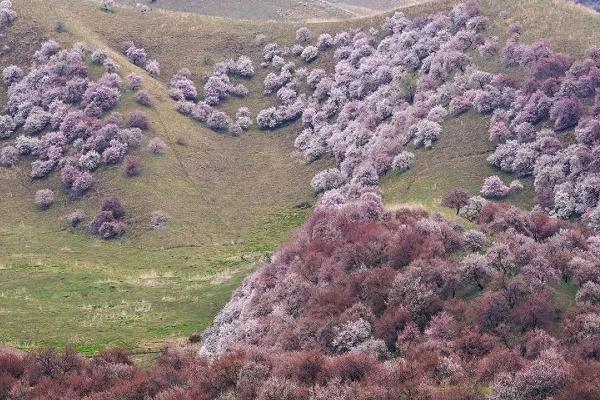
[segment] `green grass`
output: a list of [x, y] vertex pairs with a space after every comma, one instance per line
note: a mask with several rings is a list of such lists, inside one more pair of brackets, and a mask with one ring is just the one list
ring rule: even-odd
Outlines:
[[117, 241], [91, 241], [81, 234], [64, 231], [48, 234], [32, 231], [25, 247], [15, 244], [4, 247], [9, 255], [4, 257], [0, 270], [0, 318], [3, 328], [0, 332], [0, 342], [21, 348], [53, 347], [60, 348], [70, 344], [87, 355], [112, 345], [133, 349], [155, 349], [205, 328], [254, 265], [275, 249], [292, 229], [303, 221], [308, 212], [303, 210], [268, 215], [264, 221], [251, 229], [251, 240], [228, 243], [206, 247], [186, 247], [163, 250], [140, 249], [124, 245]]

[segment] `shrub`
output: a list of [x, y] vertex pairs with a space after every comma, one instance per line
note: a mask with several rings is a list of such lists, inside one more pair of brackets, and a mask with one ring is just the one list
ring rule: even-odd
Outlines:
[[459, 215], [468, 220], [471, 221], [477, 220], [480, 216], [483, 208], [487, 202], [485, 199], [479, 196], [475, 196], [470, 198], [467, 204], [460, 209]]
[[42, 131], [47, 126], [50, 121], [50, 114], [39, 107], [34, 107], [25, 121], [23, 128], [25, 132], [31, 135], [36, 134]]
[[465, 232], [464, 236], [465, 240], [465, 245], [469, 250], [474, 251], [480, 251], [485, 247], [486, 243], [486, 237], [484, 233], [478, 230], [470, 230]]
[[115, 4], [115, 1], [113, 0], [101, 0], [100, 3], [100, 7], [103, 11], [112, 12], [114, 8]]
[[600, 305], [600, 284], [594, 282], [588, 281], [581, 286], [576, 295], [576, 300], [578, 304], [583, 304]]
[[150, 75], [155, 76], [159, 76], [160, 74], [160, 65], [157, 60], [152, 60], [148, 61], [145, 67], [146, 70]]
[[506, 197], [510, 192], [510, 188], [505, 185], [502, 181], [500, 177], [496, 176], [492, 176], [485, 179], [481, 189], [481, 195], [488, 198], [499, 199]]
[[317, 42], [317, 46], [319, 50], [323, 51], [334, 46], [334, 41], [333, 37], [329, 34], [321, 34], [318, 38]]
[[229, 128], [229, 133], [234, 137], [238, 137], [242, 135], [244, 131], [241, 126], [237, 123], [233, 123]]
[[105, 86], [99, 83], [93, 82], [87, 88], [83, 95], [81, 105], [85, 107], [93, 105], [99, 107], [103, 111], [108, 111], [119, 103], [121, 96], [118, 89]]
[[252, 78], [255, 74], [254, 68], [252, 62], [250, 58], [245, 56], [240, 56], [236, 62], [235, 73], [240, 76], [244, 78]]
[[515, 193], [521, 191], [524, 187], [522, 183], [518, 180], [519, 179], [511, 181], [509, 188], [511, 193]]
[[137, 103], [143, 106], [147, 107], [151, 107], [152, 105], [152, 101], [149, 92], [145, 90], [139, 90], [135, 95], [135, 99]]
[[17, 149], [13, 146], [4, 146], [0, 151], [0, 166], [5, 167], [10, 167], [15, 165], [18, 163], [19, 153]]
[[12, 4], [9, 0], [5, 0], [1, 2], [2, 6], [0, 9], [0, 30], [1, 30], [11, 25], [17, 17], [17, 13], [12, 9]]
[[600, 207], [596, 207], [585, 215], [586, 219], [590, 227], [598, 234], [600, 234]]
[[100, 164], [101, 160], [101, 156], [96, 150], [91, 150], [80, 156], [78, 163], [81, 168], [90, 171], [92, 171], [97, 168]]
[[12, 117], [8, 115], [3, 115], [5, 116], [0, 116], [0, 139], [6, 139], [10, 138], [16, 128], [13, 118]]
[[318, 54], [319, 51], [317, 47], [313, 46], [306, 46], [300, 55], [300, 58], [306, 62], [309, 63], [313, 61], [317, 58]]
[[66, 218], [68, 223], [70, 227], [74, 228], [76, 227], [83, 221], [84, 217], [84, 213], [82, 209], [76, 209], [76, 210], [69, 214]]
[[120, 67], [118, 63], [114, 60], [109, 58], [103, 62], [103, 65], [106, 71], [107, 72], [111, 73], [115, 73], [119, 71]]
[[229, 129], [229, 128], [232, 123], [231, 119], [224, 112], [213, 110], [208, 117], [206, 122], [208, 127], [215, 130], [221, 130], [225, 131]]
[[578, 123], [582, 113], [582, 109], [581, 102], [576, 98], [562, 98], [555, 102], [550, 111], [550, 117], [554, 124], [554, 129], [557, 131], [564, 130], [574, 126]]
[[54, 194], [52, 190], [48, 189], [40, 189], [35, 194], [35, 203], [40, 210], [45, 210], [49, 208], [54, 202]]
[[17, 66], [13, 65], [12, 65], [5, 68], [4, 67], [3, 74], [3, 81], [6, 86], [10, 86], [19, 81], [23, 78], [24, 74], [23, 75], [23, 70]]
[[107, 56], [105, 51], [103, 50], [95, 50], [91, 55], [91, 62], [94, 64], [101, 65], [107, 60]]
[[115, 139], [110, 141], [110, 145], [102, 152], [102, 160], [107, 164], [118, 164], [122, 160], [126, 153], [127, 149], [127, 145]]
[[15, 145], [16, 148], [21, 155], [33, 154], [37, 154], [38, 149], [39, 145], [39, 139], [25, 136], [21, 135], [16, 138]]
[[413, 136], [414, 144], [417, 148], [423, 146], [427, 148], [431, 147], [433, 143], [438, 140], [441, 135], [442, 131], [441, 127], [438, 123], [424, 119], [415, 124], [409, 128], [409, 129]]
[[150, 122], [148, 116], [143, 112], [139, 111], [135, 111], [128, 114], [127, 121], [127, 126], [130, 128], [138, 128], [142, 130], [147, 130], [150, 126]]
[[119, 237], [123, 235], [125, 231], [125, 226], [123, 222], [118, 220], [113, 220], [109, 221], [103, 222], [98, 230], [98, 234], [104, 239], [110, 239]]
[[415, 161], [415, 157], [413, 153], [407, 151], [403, 151], [395, 156], [392, 162], [392, 168], [397, 172], [401, 173], [408, 170], [414, 165]]
[[139, 48], [135, 47], [132, 43], [131, 45], [125, 52], [125, 53], [129, 60], [135, 64], [136, 66], [143, 67], [146, 65], [147, 58], [147, 54], [144, 48]]
[[119, 198], [115, 196], [111, 196], [104, 199], [102, 203], [101, 210], [102, 211], [110, 212], [114, 218], [119, 219], [123, 218], [125, 214], [125, 210]]
[[152, 139], [151, 139], [148, 145], [149, 150], [154, 154], [157, 155], [163, 155], [166, 149], [166, 145], [163, 140], [157, 137], [156, 137]]
[[197, 90], [191, 78], [191, 72], [187, 69], [181, 69], [171, 78], [169, 95], [176, 100], [190, 100], [195, 101], [197, 98]]
[[252, 123], [252, 119], [249, 117], [242, 116], [237, 118], [235, 124], [240, 127], [243, 131], [247, 130], [251, 127]]
[[151, 213], [151, 216], [150, 220], [152, 229], [157, 230], [163, 229], [166, 228], [170, 218], [167, 213], [161, 210], [156, 210]]
[[[300, 56], [304, 48], [303, 46], [299, 44], [294, 44], [296, 45], [293, 45], [290, 51], [292, 55], [296, 56]], [[280, 67], [282, 66], [280, 65], [278, 66]], [[278, 67], [277, 66], [273, 65], [276, 67]]]
[[139, 175], [142, 169], [142, 163], [140, 159], [136, 156], [132, 155], [126, 155], [123, 160], [123, 166], [125, 175], [130, 177]]
[[56, 164], [56, 160], [36, 160], [31, 163], [31, 168], [30, 177], [35, 179], [39, 179], [44, 177], [50, 174], [53, 170]]
[[320, 172], [312, 179], [311, 184], [312, 187], [317, 194], [338, 188], [346, 183], [346, 179], [337, 168], [332, 168]]
[[65, 25], [63, 21], [61, 20], [55, 20], [53, 24], [53, 28], [55, 32], [64, 32], [65, 30]]
[[85, 171], [77, 175], [74, 180], [69, 191], [70, 197], [77, 198], [82, 196], [93, 187], [94, 181], [92, 176], [89, 172]]
[[300, 43], [305, 43], [309, 41], [311, 36], [311, 32], [310, 31], [307, 27], [300, 27], [296, 32], [296, 41]]
[[127, 79], [130, 87], [132, 90], [137, 90], [141, 88], [143, 83], [143, 79], [140, 75], [133, 73], [131, 73], [127, 75]]

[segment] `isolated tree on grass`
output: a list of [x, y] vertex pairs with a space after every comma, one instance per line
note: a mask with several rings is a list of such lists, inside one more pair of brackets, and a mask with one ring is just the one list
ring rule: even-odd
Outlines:
[[510, 188], [506, 186], [503, 182], [500, 177], [496, 176], [490, 176], [484, 180], [481, 190], [481, 195], [487, 198], [500, 199], [506, 197], [510, 192]]
[[160, 65], [157, 60], [149, 60], [145, 67], [146, 71], [151, 75], [156, 77], [160, 75]]
[[459, 215], [460, 209], [468, 204], [471, 197], [471, 194], [467, 191], [463, 189], [459, 188], [454, 188], [447, 193], [442, 199], [442, 205], [445, 207], [452, 208], [456, 210], [456, 214]]
[[148, 145], [149, 150], [154, 154], [157, 155], [163, 155], [166, 149], [166, 145], [165, 142], [161, 139], [157, 137], [151, 139]]
[[139, 175], [142, 169], [142, 163], [138, 156], [132, 155], [126, 155], [123, 160], [123, 165], [124, 171], [126, 176], [131, 177]]
[[311, 34], [310, 30], [306, 27], [300, 27], [296, 32], [296, 41], [299, 43], [306, 43], [310, 40]]
[[413, 166], [415, 162], [415, 155], [412, 153], [407, 151], [403, 151], [395, 156], [392, 162], [392, 168], [396, 171], [400, 173], [405, 172]]
[[48, 189], [41, 189], [36, 192], [35, 197], [35, 203], [40, 210], [45, 210], [49, 208], [53, 204], [54, 200], [54, 194], [52, 190]]

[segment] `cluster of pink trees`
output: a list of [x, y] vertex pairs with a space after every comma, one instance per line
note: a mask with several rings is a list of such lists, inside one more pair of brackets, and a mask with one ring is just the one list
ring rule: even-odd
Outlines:
[[123, 220], [125, 214], [125, 210], [119, 198], [114, 196], [105, 199], [102, 204], [100, 209], [89, 225], [91, 231], [104, 239], [109, 239], [121, 236], [125, 231], [125, 224]]
[[[466, 231], [461, 225], [415, 209], [386, 210], [374, 191], [355, 192], [343, 206], [324, 199], [296, 236], [245, 282], [203, 336], [199, 355], [197, 345], [165, 350], [153, 368], [137, 369], [123, 351], [109, 350], [89, 360], [68, 351], [61, 356], [47, 350], [27, 354], [0, 348], [0, 397], [10, 399], [129, 399], [133, 400], [242, 399], [279, 400], [366, 399], [472, 399], [541, 400], [594, 399], [600, 397], [600, 237], [589, 235], [589, 230], [556, 219], [543, 212], [527, 212], [509, 206], [484, 201], [474, 222], [478, 229]], [[117, 199], [107, 199], [92, 224], [111, 235], [125, 212]], [[151, 217], [158, 226], [165, 218], [158, 211]], [[563, 286], [572, 287], [577, 295], [566, 295]]]
[[[70, 49], [62, 50], [56, 41], [48, 40], [34, 55], [34, 62], [27, 73], [15, 65], [5, 68], [2, 75], [8, 91], [8, 100], [5, 115], [0, 116], [0, 140], [8, 142], [0, 151], [0, 166], [10, 167], [24, 160], [31, 162], [31, 179], [43, 179], [54, 171], [59, 171], [64, 189], [71, 198], [81, 198], [94, 186], [93, 173], [102, 166], [120, 163], [129, 151], [140, 144], [144, 132], [150, 128], [150, 121], [145, 113], [137, 110], [125, 115], [110, 111], [120, 102], [122, 93], [126, 88], [119, 75], [108, 67], [103, 75], [95, 81], [89, 78], [86, 64], [89, 51], [81, 44], [77, 44]], [[92, 62], [110, 65], [104, 53], [97, 50], [91, 58]], [[132, 75], [128, 79], [132, 90], [141, 88], [141, 77]]]
[[[313, 185], [317, 191], [336, 189], [346, 184], [377, 185], [379, 178], [391, 170], [402, 172], [414, 165], [414, 156], [409, 150], [409, 146], [430, 148], [443, 133], [442, 124], [449, 114], [457, 115], [472, 108], [488, 114], [496, 107], [511, 104], [516, 90], [507, 79], [497, 79], [471, 66], [469, 52], [487, 44], [485, 54], [491, 54], [490, 45], [481, 32], [485, 30], [488, 20], [479, 14], [478, 3], [471, 1], [459, 5], [450, 11], [411, 20], [401, 13], [396, 13], [376, 29], [341, 32], [334, 36], [325, 34], [320, 36], [314, 51], [329, 51], [335, 62], [333, 71], [307, 67], [297, 68], [294, 62], [285, 61], [290, 50], [275, 43], [266, 44], [263, 51], [265, 62], [276, 70], [265, 77], [264, 86], [266, 95], [276, 95], [279, 105], [258, 112], [257, 125], [263, 129], [275, 129], [301, 118], [302, 130], [294, 143], [309, 161], [333, 155], [339, 174], [327, 171], [315, 178]], [[297, 33], [297, 42], [305, 46], [310, 40], [310, 30], [301, 28]], [[295, 45], [290, 52], [301, 56], [312, 46], [302, 47]]]
[[136, 47], [132, 41], [127, 41], [122, 44], [122, 48], [123, 52], [132, 63], [139, 67], [143, 68], [151, 75], [156, 76], [160, 76], [160, 65], [157, 60], [153, 59], [149, 60], [147, 54], [146, 50], [142, 47]]
[[247, 56], [241, 56], [236, 60], [230, 59], [222, 61], [216, 64], [212, 75], [207, 77], [204, 84], [202, 100], [198, 101], [198, 91], [193, 81], [191, 72], [186, 68], [180, 70], [172, 78], [170, 82], [170, 96], [177, 101], [177, 111], [198, 121], [205, 124], [213, 130], [227, 132], [235, 136], [239, 135], [250, 127], [249, 118], [249, 111], [246, 107], [238, 110], [235, 120], [215, 107], [232, 97], [244, 97], [248, 95], [248, 90], [242, 83], [234, 84], [230, 78], [234, 77], [248, 79], [252, 78], [255, 73], [252, 62]]
[[[511, 36], [502, 52], [505, 64], [522, 66], [526, 75], [520, 86], [512, 82], [510, 87], [518, 87], [512, 101], [494, 106], [490, 127], [490, 140], [497, 145], [495, 151], [487, 160], [501, 170], [515, 174], [520, 177], [533, 176], [537, 202], [540, 207], [564, 219], [583, 217], [594, 227], [594, 215], [600, 214], [597, 207], [600, 196], [600, 164], [595, 161], [600, 153], [600, 124], [597, 118], [600, 114], [600, 50], [596, 48], [589, 49], [584, 59], [575, 61], [569, 56], [552, 51], [546, 41], [539, 41], [529, 45], [520, 43], [521, 26], [517, 24], [509, 29]], [[493, 76], [491, 81], [498, 80], [502, 76]], [[573, 140], [562, 140], [566, 136]]]
[[[583, 229], [569, 226], [543, 212], [527, 212], [508, 206], [485, 201], [475, 220], [479, 230], [465, 231], [462, 226], [419, 211], [386, 212], [374, 193], [366, 192], [358, 200], [334, 207], [320, 206], [294, 240], [273, 257], [273, 261], [254, 274], [236, 293], [204, 336], [201, 354], [216, 355], [238, 350], [274, 353], [283, 358], [305, 352], [314, 352], [339, 359], [355, 354], [365, 361], [369, 357], [387, 365], [402, 365], [412, 373], [404, 378], [413, 394], [407, 398], [456, 398], [485, 398], [476, 386], [491, 387], [492, 398], [507, 399], [510, 393], [521, 393], [519, 399], [570, 398], [572, 391], [593, 397], [600, 393], [600, 384], [588, 385], [589, 375], [580, 377], [576, 371], [600, 368], [599, 347], [600, 331], [588, 325], [600, 320], [599, 286], [600, 256], [597, 236], [591, 236]], [[556, 297], [561, 285], [575, 285], [578, 289], [576, 306], [567, 306]], [[390, 397], [398, 385], [378, 387], [382, 399]], [[441, 387], [453, 387], [461, 395], [439, 392]], [[497, 238], [492, 244], [487, 241], [486, 235]]]

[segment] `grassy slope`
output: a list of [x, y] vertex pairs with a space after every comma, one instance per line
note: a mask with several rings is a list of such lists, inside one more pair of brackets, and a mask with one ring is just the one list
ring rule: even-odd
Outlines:
[[[440, 205], [441, 197], [452, 187], [463, 187], [477, 194], [484, 179], [493, 174], [499, 174], [507, 183], [513, 178], [490, 167], [485, 159], [493, 149], [487, 138], [488, 134], [489, 118], [482, 118], [474, 113], [470, 112], [456, 119], [452, 119], [445, 123], [443, 137], [431, 150], [418, 150], [415, 169], [401, 175], [392, 173], [385, 178], [382, 185], [386, 201], [391, 205], [402, 203], [412, 203], [451, 215], [451, 210], [443, 209]], [[548, 37], [553, 49], [581, 57], [590, 46], [597, 45], [600, 40], [600, 15], [586, 8], [561, 1], [549, 0], [512, 0], [499, 2], [492, 0], [480, 0], [484, 14], [490, 17], [492, 21], [489, 34], [499, 36], [502, 43], [506, 38], [506, 29], [512, 21], [521, 21], [524, 26], [523, 40], [529, 42]], [[475, 63], [482, 69], [494, 72], [515, 73], [517, 71], [505, 68], [496, 60], [483, 60], [474, 53]], [[527, 180], [524, 191], [509, 198], [509, 201], [523, 207], [529, 207], [532, 203], [532, 183]], [[509, 20], [501, 20], [497, 16], [502, 9], [510, 12]]]
[[[344, 10], [326, 1], [316, 0], [206, 0], [199, 1], [195, 0], [156, 0], [150, 6], [155, 9], [159, 8], [170, 10], [199, 13], [198, 14], [249, 20], [263, 20], [300, 21], [310, 19], [341, 19], [350, 17], [354, 14]], [[118, 0], [118, 3], [134, 6], [140, 2], [136, 0]]]
[[[148, 6], [152, 8], [188, 12], [213, 16], [247, 20], [304, 21], [316, 21], [344, 19], [360, 15], [369, 15], [399, 7], [407, 6], [436, 0], [201, 0], [156, 0]], [[117, 0], [118, 3], [130, 6], [134, 6], [141, 2], [137, 0]]]
[[[292, 151], [291, 138], [286, 132], [275, 134], [252, 133], [240, 138], [230, 138], [212, 132], [174, 112], [174, 103], [166, 96], [166, 84], [146, 78], [147, 84], [155, 99], [155, 107], [150, 111], [153, 127], [148, 136], [158, 135], [166, 140], [169, 146], [166, 156], [159, 158], [151, 157], [142, 145], [138, 152], [147, 164], [140, 178], [126, 179], [118, 166], [99, 173], [96, 189], [84, 201], [71, 202], [59, 191], [57, 202], [48, 212], [40, 213], [31, 205], [35, 190], [44, 187], [59, 187], [56, 173], [48, 180], [31, 183], [26, 162], [16, 169], [0, 170], [3, 193], [0, 203], [0, 298], [0, 342], [21, 347], [73, 343], [83, 350], [118, 344], [130, 347], [143, 347], [189, 334], [206, 326], [254, 261], [276, 248], [305, 217], [308, 212], [294, 209], [294, 204], [312, 199], [308, 182], [319, 166], [306, 166]], [[131, 27], [128, 37], [137, 38], [137, 29], [148, 22], [129, 23], [141, 16], [133, 10], [106, 14], [87, 2], [53, 1], [50, 9], [41, 1], [32, 0], [15, 5], [20, 17], [10, 34], [15, 36], [34, 27], [42, 34], [54, 36], [63, 43], [82, 40], [97, 48], [117, 43], [120, 38], [111, 36], [118, 26]], [[119, 194], [128, 210], [128, 233], [123, 240], [105, 242], [93, 238], [84, 231], [69, 232], [62, 217], [79, 206], [91, 217], [105, 193]], [[173, 217], [173, 223], [166, 231], [153, 231], [148, 228], [149, 214], [153, 209], [163, 209]], [[165, 73], [187, 65], [194, 67], [193, 57], [201, 59], [204, 52], [182, 45], [176, 49], [190, 56], [175, 67], [163, 62]], [[45, 32], [58, 17], [66, 22], [68, 32], [60, 34]], [[200, 23], [206, 29], [188, 37], [190, 43], [209, 35], [213, 26]], [[159, 50], [169, 42], [159, 43], [149, 50], [162, 61], [170, 57]], [[114, 52], [124, 75], [135, 68]], [[126, 93], [120, 112], [135, 108], [130, 94]], [[227, 54], [229, 41], [223, 37], [224, 47], [212, 51]], [[188, 143], [186, 147], [174, 144], [176, 137], [183, 137]], [[11, 58], [25, 60], [25, 53]], [[241, 40], [234, 26], [235, 40]]]
[[[253, 23], [160, 10], [142, 14], [126, 7], [107, 14], [88, 1], [50, 0], [28, 0], [15, 5], [20, 17], [7, 33], [8, 44], [26, 38], [30, 48], [18, 49], [0, 60], [0, 67], [16, 62], [26, 66], [31, 50], [43, 38], [50, 36], [65, 44], [81, 40], [96, 48], [107, 48], [122, 66], [122, 76], [131, 71], [141, 72], [114, 50], [123, 39], [134, 39], [161, 62], [162, 80], [145, 79], [156, 103], [150, 114], [154, 126], [149, 136], [162, 136], [170, 146], [165, 157], [152, 158], [143, 146], [138, 152], [147, 164], [140, 178], [125, 179], [117, 166], [99, 173], [96, 189], [84, 201], [70, 202], [61, 193], [52, 209], [40, 214], [31, 203], [36, 189], [59, 186], [57, 175], [32, 184], [26, 163], [12, 170], [0, 169], [0, 182], [8, 189], [0, 200], [0, 299], [0, 342], [24, 348], [70, 344], [89, 354], [104, 346], [119, 345], [131, 348], [155, 348], [204, 328], [257, 260], [280, 245], [310, 212], [293, 208], [296, 203], [313, 200], [308, 183], [316, 171], [328, 164], [328, 160], [308, 166], [292, 151], [293, 126], [276, 133], [253, 132], [238, 139], [215, 134], [173, 111], [174, 104], [165, 93], [169, 77], [180, 68], [189, 67], [200, 86], [201, 79], [221, 57], [249, 54], [259, 63], [261, 47], [253, 42], [258, 32], [279, 43], [290, 43], [299, 24]], [[128, 231], [125, 239], [105, 242], [92, 237], [82, 229], [71, 233], [60, 218], [76, 208], [83, 208], [89, 218], [106, 192], [120, 195], [128, 211]], [[243, 103], [256, 111], [272, 103], [260, 94], [266, 70], [260, 70], [256, 78], [245, 83], [253, 94], [244, 101], [230, 101], [223, 108], [230, 113]], [[314, 34], [345, 29], [351, 26], [370, 26], [381, 20], [379, 16], [341, 22], [310, 24]], [[162, 208], [174, 218], [169, 230], [153, 231], [148, 228], [149, 212]], [[66, 24], [66, 33], [51, 32], [52, 23], [59, 18]], [[130, 92], [118, 109], [125, 112], [134, 108]], [[408, 11], [419, 13], [440, 7], [428, 5]], [[182, 137], [189, 143], [185, 147], [174, 144], [176, 137]], [[324, 55], [315, 65], [329, 64], [330, 57]]]

